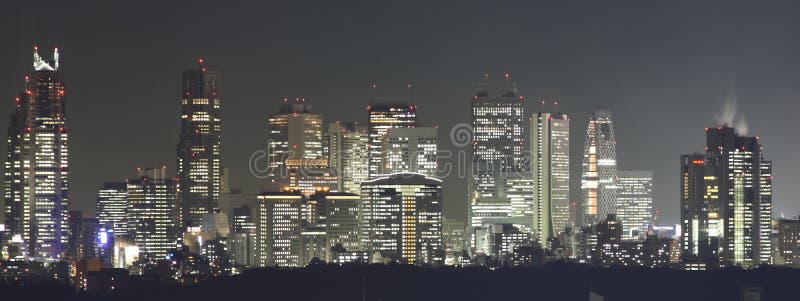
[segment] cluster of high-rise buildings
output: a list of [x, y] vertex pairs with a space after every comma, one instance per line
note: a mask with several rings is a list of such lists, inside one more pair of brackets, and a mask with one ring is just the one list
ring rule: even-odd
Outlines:
[[[104, 267], [123, 268], [147, 274], [163, 261], [177, 277], [234, 273], [242, 268], [271, 266], [300, 267], [316, 261], [448, 265], [536, 264], [554, 260], [569, 260], [604, 265], [679, 266], [692, 269], [734, 265], [751, 266], [774, 263], [777, 253], [782, 262], [799, 263], [800, 225], [788, 219], [772, 226], [772, 162], [765, 160], [758, 137], [744, 137], [728, 126], [707, 129], [706, 152], [681, 156], [681, 224], [671, 228], [655, 223], [652, 170], [618, 170], [614, 122], [610, 110], [600, 106], [589, 116], [579, 175], [571, 174], [570, 131], [571, 116], [554, 109], [529, 112], [515, 82], [505, 73], [502, 93], [491, 95], [487, 76], [481, 79], [471, 102], [470, 132], [461, 150], [467, 153], [466, 221], [443, 219], [443, 184], [448, 175], [440, 169], [437, 127], [425, 127], [417, 118], [418, 107], [408, 98], [374, 98], [366, 108], [366, 122], [355, 120], [327, 124], [303, 97], [279, 100], [277, 111], [267, 117], [265, 175], [260, 193], [251, 196], [231, 187], [223, 163], [220, 76], [199, 59], [196, 68], [183, 72], [175, 174], [167, 174], [167, 165], [138, 169], [136, 177], [104, 183], [98, 189], [95, 218], [84, 218], [80, 212], [69, 211], [69, 136], [65, 108], [66, 86], [59, 67], [58, 48], [50, 62], [42, 58], [34, 48], [34, 70], [27, 75], [8, 128], [8, 150], [4, 166], [5, 225], [0, 230], [3, 260], [73, 261], [79, 276]], [[580, 196], [571, 196], [572, 178], [580, 179]]]

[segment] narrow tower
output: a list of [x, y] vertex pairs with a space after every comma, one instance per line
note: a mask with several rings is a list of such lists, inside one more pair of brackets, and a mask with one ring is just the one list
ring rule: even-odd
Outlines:
[[587, 128], [582, 167], [581, 182], [583, 223], [588, 224], [593, 224], [606, 218], [608, 214], [616, 213], [617, 175], [616, 144], [613, 121], [611, 112], [603, 107], [598, 107], [591, 115]]
[[218, 95], [219, 81], [219, 73], [207, 69], [204, 59], [199, 58], [197, 69], [183, 72], [183, 97], [181, 101], [181, 126], [179, 142], [177, 146], [177, 164], [180, 187], [180, 201], [182, 224], [186, 226], [191, 225], [195, 226], [202, 225], [203, 214], [218, 213], [222, 186], [221, 179], [222, 164], [221, 153], [221, 119], [220, 100]]
[[59, 66], [57, 47], [54, 52], [54, 60], [52, 65], [38, 55], [38, 46], [34, 46], [33, 59], [34, 71], [27, 76], [25, 91], [16, 98], [16, 109], [11, 118], [11, 123], [8, 128], [8, 152], [5, 164], [5, 206], [6, 222], [12, 235], [21, 237], [28, 249], [27, 255], [40, 260], [56, 260], [61, 258], [68, 241], [68, 133], [66, 124], [65, 97], [65, 86]]

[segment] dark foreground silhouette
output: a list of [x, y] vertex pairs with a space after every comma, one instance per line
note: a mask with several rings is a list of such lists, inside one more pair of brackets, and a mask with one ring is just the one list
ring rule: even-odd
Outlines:
[[17, 286], [0, 286], [0, 297], [4, 300], [134, 300], [144, 301], [161, 300], [212, 300], [223, 301], [246, 300], [519, 300], [589, 300], [590, 290], [610, 300], [740, 300], [743, 286], [763, 289], [764, 300], [800, 300], [800, 269], [767, 267], [751, 270], [731, 269], [699, 272], [662, 269], [615, 268], [599, 268], [561, 264], [552, 264], [544, 266], [523, 268], [505, 268], [492, 271], [484, 268], [427, 268], [397, 265], [347, 266], [317, 266], [301, 269], [261, 269], [248, 271], [238, 276], [207, 279], [191, 285], [164, 284], [157, 280], [133, 277], [127, 289], [108, 294], [92, 294], [77, 292], [66, 284], [44, 281]]

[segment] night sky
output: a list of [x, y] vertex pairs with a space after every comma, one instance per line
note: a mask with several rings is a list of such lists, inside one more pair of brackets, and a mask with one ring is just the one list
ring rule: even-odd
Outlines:
[[[800, 9], [795, 2], [765, 4], [757, 1], [689, 1], [573, 2], [556, 4], [489, 1], [368, 1], [344, 4], [339, 1], [264, 3], [224, 1], [200, 1], [153, 3], [122, 1], [11, 1], [3, 1], [0, 19], [0, 126], [5, 129], [14, 106], [14, 98], [23, 88], [25, 73], [32, 70], [31, 47], [38, 42], [43, 56], [49, 59], [54, 45], [61, 49], [61, 67], [67, 82], [68, 125], [71, 131], [71, 207], [93, 215], [97, 188], [101, 183], [135, 176], [135, 167], [165, 164], [174, 172], [182, 71], [195, 65], [196, 57], [205, 57], [209, 67], [223, 73], [223, 162], [231, 171], [231, 185], [256, 194], [260, 181], [248, 173], [249, 154], [265, 147], [267, 116], [275, 111], [284, 97], [304, 96], [328, 122], [354, 119], [365, 123], [372, 81], [377, 82], [379, 96], [405, 96], [408, 82], [423, 125], [440, 125], [440, 148], [451, 149], [449, 127], [470, 120], [469, 103], [479, 77], [488, 72], [497, 92], [502, 86], [502, 73], [509, 72], [532, 109], [538, 109], [537, 98], [558, 99], [560, 111], [572, 115], [572, 200], [580, 199], [579, 175], [586, 123], [591, 110], [598, 104], [609, 106], [615, 117], [619, 168], [626, 169], [652, 169], [655, 173], [655, 208], [662, 210], [661, 221], [676, 223], [679, 218], [679, 155], [704, 150], [704, 127], [715, 127], [729, 104], [738, 105], [734, 120], [746, 120], [749, 135], [760, 135], [768, 159], [774, 160], [774, 216], [800, 214], [800, 195], [797, 127], [800, 91]], [[445, 179], [445, 216], [464, 220], [466, 212], [465, 180], [452, 177]]]

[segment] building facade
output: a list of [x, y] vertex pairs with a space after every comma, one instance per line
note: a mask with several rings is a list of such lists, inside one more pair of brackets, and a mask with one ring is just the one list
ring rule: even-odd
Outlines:
[[221, 134], [222, 130], [221, 119], [221, 105], [218, 93], [220, 77], [219, 73], [207, 69], [204, 59], [200, 58], [198, 62], [198, 69], [183, 71], [183, 87], [181, 104], [180, 133], [177, 149], [177, 166], [180, 191], [181, 221], [183, 226], [201, 226], [203, 214], [220, 213], [219, 204], [222, 192], [222, 157]]
[[163, 259], [170, 250], [177, 247], [180, 230], [179, 218], [180, 212], [178, 205], [178, 183], [172, 179], [166, 178], [166, 165], [161, 168], [155, 168], [139, 169], [139, 178], [128, 181], [126, 186], [128, 203], [128, 232], [138, 249], [140, 258], [152, 260]]
[[368, 121], [369, 178], [373, 178], [381, 175], [382, 153], [381, 149], [383, 137], [390, 128], [412, 128], [416, 127], [418, 123], [416, 114], [417, 107], [407, 100], [398, 102], [388, 102], [388, 99], [377, 99], [367, 107], [369, 123]]
[[297, 98], [292, 102], [285, 98], [279, 108], [279, 112], [270, 116], [268, 120], [267, 151], [269, 166], [269, 171], [267, 179], [267, 191], [280, 191], [290, 187], [292, 174], [302, 168], [315, 169], [319, 167], [326, 168], [328, 164], [327, 160], [324, 156], [322, 128], [322, 115], [313, 113], [311, 105], [306, 103], [304, 98]]
[[414, 128], [389, 128], [384, 135], [381, 143], [382, 159], [381, 174], [390, 174], [402, 172], [407, 172], [420, 173], [432, 177], [437, 176], [437, 153], [438, 149], [437, 144], [437, 129], [430, 127], [416, 127]]
[[641, 239], [645, 238], [648, 226], [652, 225], [653, 213], [653, 171], [645, 171], [620, 170], [618, 174], [618, 183], [617, 204], [619, 205], [617, 209], [617, 215], [623, 225], [623, 239]]
[[328, 136], [329, 148], [328, 153], [329, 165], [335, 172], [337, 176], [337, 191], [342, 192], [360, 194], [360, 182], [367, 179], [369, 175], [369, 139], [367, 126], [354, 123], [343, 123], [337, 122], [329, 125], [327, 136]]
[[105, 182], [98, 190], [98, 194], [96, 208], [96, 214], [99, 224], [104, 226], [116, 236], [127, 236], [127, 224], [128, 220], [127, 211], [128, 207], [127, 194], [127, 184], [124, 182]]
[[[486, 204], [495, 204], [504, 200], [502, 189], [505, 183], [501, 176], [503, 172], [527, 171], [530, 167], [525, 161], [524, 146], [525, 111], [523, 104], [523, 97], [518, 94], [516, 82], [510, 80], [510, 76], [505, 73], [505, 89], [498, 97], [491, 97], [487, 88], [487, 76], [481, 80], [470, 102], [471, 108], [471, 139], [471, 163], [469, 167], [467, 183], [468, 217], [470, 221], [470, 227], [482, 227], [487, 224], [475, 224], [476, 221], [486, 220], [478, 216], [483, 215], [480, 211], [486, 209]], [[473, 253], [476, 243], [473, 229], [468, 229]], [[506, 223], [501, 221], [496, 223]]]
[[304, 198], [300, 192], [267, 192], [258, 195], [258, 223], [257, 227], [258, 261], [259, 266], [299, 267], [305, 265], [302, 261], [303, 251], [303, 245], [301, 237], [302, 228], [302, 206]]
[[569, 218], [570, 161], [569, 156], [569, 118], [566, 114], [539, 112], [531, 116], [530, 122], [531, 166], [533, 185], [533, 239], [545, 243], [553, 239], [568, 226], [572, 226], [573, 222]]
[[582, 166], [581, 183], [582, 196], [581, 211], [583, 217], [581, 222], [586, 225], [595, 223], [603, 219], [609, 214], [615, 213], [617, 208], [616, 200], [617, 194], [617, 171], [616, 144], [612, 114], [607, 108], [599, 107], [592, 113], [587, 127]]
[[69, 233], [68, 224], [69, 188], [69, 131], [67, 126], [65, 105], [66, 95], [66, 86], [59, 65], [59, 51], [55, 48], [53, 62], [47, 62], [38, 54], [38, 46], [34, 46], [33, 61], [34, 70], [26, 76], [25, 91], [16, 98], [16, 108], [11, 117], [11, 122], [8, 128], [8, 145], [4, 173], [4, 190], [6, 223], [10, 236], [19, 236], [27, 247], [27, 256], [43, 260], [60, 260], [67, 246]]
[[[350, 252], [362, 250], [361, 228], [362, 222], [360, 210], [361, 201], [360, 195], [348, 193], [338, 193], [336, 194], [330, 194], [325, 196], [326, 225], [325, 229], [326, 233], [326, 249], [330, 249], [340, 244], [346, 251]], [[330, 251], [326, 260], [330, 262], [335, 259]]]
[[416, 173], [396, 173], [362, 182], [361, 195], [362, 202], [360, 210], [362, 219], [362, 245], [371, 253], [377, 253], [386, 260], [406, 261], [410, 263], [444, 263], [444, 246], [442, 242], [442, 180]]
[[682, 198], [681, 208], [682, 232], [682, 258], [685, 262], [690, 261], [717, 262], [724, 265], [735, 265], [750, 267], [772, 263], [771, 221], [772, 207], [772, 163], [764, 159], [763, 148], [757, 137], [748, 137], [737, 134], [734, 128], [724, 126], [706, 129], [706, 153], [681, 156]]

